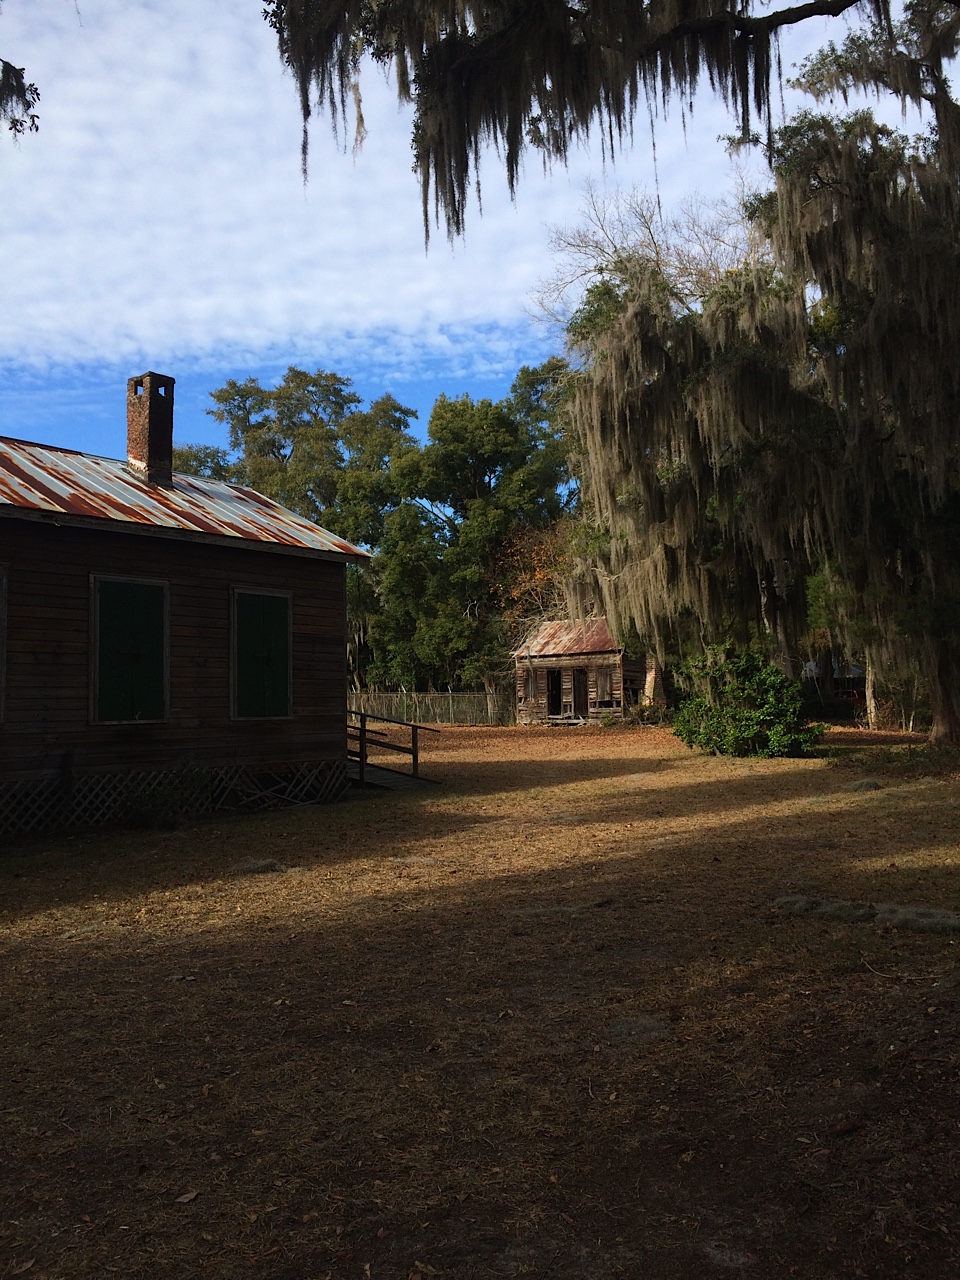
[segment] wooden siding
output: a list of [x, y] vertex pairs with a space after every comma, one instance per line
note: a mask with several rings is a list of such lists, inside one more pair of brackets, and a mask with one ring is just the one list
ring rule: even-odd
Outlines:
[[[251, 546], [226, 547], [7, 519], [0, 522], [0, 564], [6, 576], [6, 618], [3, 720], [0, 724], [0, 778], [48, 776], [52, 772], [86, 773], [162, 767], [276, 764], [299, 761], [343, 761], [346, 755], [345, 572], [343, 563], [299, 556], [283, 556]], [[91, 718], [91, 672], [93, 659], [91, 581], [98, 574], [164, 581], [169, 591], [169, 715], [163, 723], [95, 724]], [[292, 715], [289, 719], [237, 720], [231, 716], [231, 589], [238, 588], [290, 591], [292, 598]]]
[[[645, 668], [643, 664], [635, 662], [618, 653], [570, 655], [518, 659], [516, 676], [517, 722], [524, 724], [540, 723], [557, 718], [576, 719], [574, 690], [575, 670], [586, 671], [587, 697], [586, 719], [599, 719], [606, 715], [620, 718], [625, 708], [638, 704], [643, 698]], [[548, 674], [557, 670], [561, 677], [560, 706], [558, 712], [550, 713], [548, 698]], [[608, 675], [610, 684], [609, 696], [601, 699], [599, 685], [603, 674]]]

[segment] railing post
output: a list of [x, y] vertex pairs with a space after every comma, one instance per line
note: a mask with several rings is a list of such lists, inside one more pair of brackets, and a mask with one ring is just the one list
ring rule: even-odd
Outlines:
[[358, 772], [360, 785], [363, 786], [365, 781], [365, 772], [367, 749], [367, 738], [366, 713], [360, 712], [359, 717], [360, 723], [358, 741]]
[[412, 739], [411, 743], [412, 751], [412, 777], [419, 777], [418, 762], [418, 725], [411, 725], [411, 731]]

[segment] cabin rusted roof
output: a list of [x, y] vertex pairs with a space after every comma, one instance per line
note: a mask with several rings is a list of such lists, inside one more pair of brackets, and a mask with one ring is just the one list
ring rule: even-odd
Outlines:
[[514, 655], [519, 660], [540, 657], [548, 657], [619, 652], [621, 647], [614, 639], [604, 618], [579, 621], [557, 621], [545, 622], [530, 634]]
[[228, 538], [355, 560], [367, 560], [369, 554], [250, 488], [221, 481], [174, 473], [172, 488], [152, 485], [134, 475], [122, 461], [0, 436], [0, 508], [6, 506], [34, 512], [115, 521], [188, 536]]

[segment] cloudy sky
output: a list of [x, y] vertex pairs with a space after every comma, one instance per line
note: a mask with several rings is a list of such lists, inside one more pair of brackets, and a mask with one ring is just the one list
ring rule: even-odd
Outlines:
[[[0, 433], [117, 456], [124, 452], [125, 379], [150, 368], [176, 377], [176, 434], [181, 442], [216, 441], [219, 429], [205, 414], [209, 391], [233, 376], [275, 380], [291, 362], [348, 376], [365, 400], [389, 391], [426, 417], [438, 393], [502, 396], [520, 364], [538, 362], [555, 349], [557, 339], [529, 317], [529, 293], [550, 270], [549, 228], [576, 223], [584, 184], [658, 187], [667, 208], [694, 191], [713, 196], [730, 182], [730, 166], [717, 139], [732, 123], [708, 96], [698, 101], [684, 131], [679, 116], [658, 125], [655, 177], [646, 119], [638, 120], [635, 145], [604, 172], [599, 149], [578, 151], [569, 168], [545, 176], [532, 156], [513, 204], [495, 155], [484, 163], [484, 215], [471, 209], [465, 241], [450, 246], [439, 231], [425, 252], [417, 182], [411, 170], [408, 117], [375, 72], [364, 85], [368, 139], [357, 157], [333, 139], [327, 119], [317, 118], [312, 131], [309, 183], [303, 187], [299, 163], [300, 121], [293, 83], [283, 72], [257, 0], [6, 0], [0, 13], [0, 54], [26, 70], [41, 90], [41, 132], [18, 143], [0, 138]], [[788, 50], [791, 60], [818, 42], [814, 34]]]

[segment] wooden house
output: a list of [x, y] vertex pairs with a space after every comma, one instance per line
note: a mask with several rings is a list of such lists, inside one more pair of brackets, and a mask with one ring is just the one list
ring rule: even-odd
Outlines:
[[643, 701], [647, 675], [646, 660], [632, 661], [613, 637], [604, 618], [579, 621], [548, 621], [538, 626], [515, 653], [516, 670], [517, 719], [522, 724], [577, 722], [611, 717], [620, 720], [626, 709]]
[[173, 379], [149, 372], [127, 383], [128, 450], [125, 462], [0, 437], [0, 833], [110, 821], [139, 810], [205, 811], [230, 806], [253, 807], [336, 799], [346, 787], [345, 565], [367, 558], [364, 552], [246, 487], [172, 473]]

